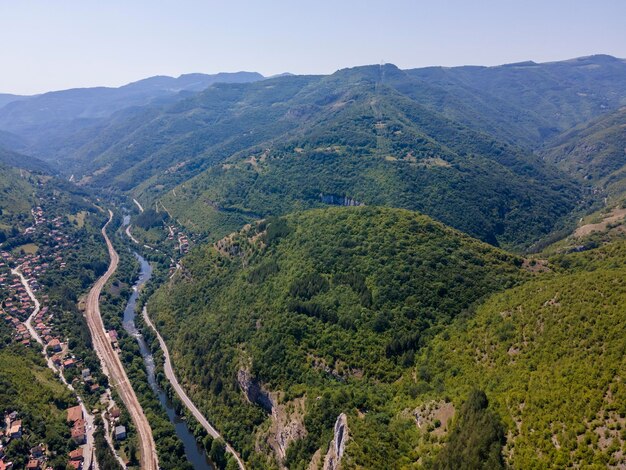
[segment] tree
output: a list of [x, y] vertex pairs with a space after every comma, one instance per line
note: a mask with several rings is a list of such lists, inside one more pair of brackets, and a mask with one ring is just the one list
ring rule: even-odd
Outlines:
[[222, 439], [214, 439], [211, 445], [211, 449], [209, 453], [209, 458], [218, 468], [223, 469], [226, 467], [225, 444]]
[[451, 433], [447, 444], [438, 455], [434, 468], [440, 470], [460, 470], [481, 469], [490, 470], [503, 469], [504, 465], [501, 452], [505, 441], [504, 428], [496, 414], [488, 408], [488, 400], [484, 392], [479, 390], [474, 390], [470, 394], [460, 411], [455, 427]]

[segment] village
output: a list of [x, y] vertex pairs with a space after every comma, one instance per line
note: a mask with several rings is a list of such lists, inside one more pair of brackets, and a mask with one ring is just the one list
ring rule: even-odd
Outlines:
[[[37, 240], [38, 244], [30, 243], [7, 250], [0, 251], [0, 316], [15, 330], [14, 340], [28, 346], [32, 337], [25, 323], [30, 321], [45, 344], [54, 346], [51, 350], [57, 350], [61, 341], [49, 325], [54, 317], [47, 304], [49, 300], [46, 294], [39, 297], [42, 307], [36, 312], [36, 305], [28, 292], [27, 287], [35, 294], [42, 290], [39, 279], [51, 269], [62, 271], [67, 267], [62, 254], [70, 245], [71, 239], [63, 228], [66, 223], [60, 216], [48, 221], [51, 229], [43, 227], [48, 223], [42, 208], [38, 206], [31, 211], [34, 219], [34, 224], [24, 230], [24, 235], [28, 235], [31, 239]], [[27, 286], [21, 281], [20, 274], [26, 279]]]
[[[68, 454], [68, 465], [77, 470], [83, 470], [85, 461], [92, 462], [91, 455], [88, 459], [84, 454], [87, 441], [87, 432], [90, 425], [86, 420], [81, 406], [77, 405], [67, 409], [67, 423], [70, 428], [71, 440], [77, 447]], [[20, 414], [15, 411], [5, 411], [0, 424], [0, 470], [17, 470], [12, 461], [8, 461], [5, 454], [5, 449], [12, 441], [24, 439], [30, 431], [24, 426]], [[48, 464], [50, 455], [45, 443], [40, 443], [29, 449], [26, 467], [27, 470], [54, 470]], [[108, 412], [108, 418], [113, 426], [113, 436], [118, 442], [126, 439], [126, 427], [119, 424], [120, 410], [116, 407], [112, 407]]]
[[[11, 247], [2, 246], [0, 253], [0, 319], [12, 330], [11, 341], [26, 347], [41, 347], [49, 367], [71, 391], [82, 390], [91, 395], [105, 397], [108, 392], [87, 367], [72, 352], [69, 339], [63, 338], [55, 323], [55, 311], [49, 304], [49, 298], [40, 280], [49, 271], [63, 271], [68, 267], [64, 255], [74, 240], [69, 227], [70, 222], [64, 217], [58, 217], [48, 220], [41, 206], [31, 210], [34, 222], [20, 234], [28, 243]], [[89, 468], [94, 458], [93, 449], [94, 415], [100, 412], [96, 408], [89, 413], [78, 395], [79, 405], [67, 408], [67, 421], [72, 442], [77, 447], [67, 454], [68, 464], [75, 469]], [[30, 443], [30, 431], [17, 411], [0, 408], [0, 470], [12, 470], [14, 465], [6, 454], [7, 447], [13, 440], [25, 440]], [[53, 468], [48, 466], [50, 455], [45, 443], [40, 443], [30, 449], [27, 456], [24, 451], [19, 457], [28, 461], [25, 468], [32, 470]], [[104, 415], [106, 428], [111, 430], [110, 434], [118, 441], [126, 439], [126, 428], [120, 424], [120, 412], [109, 396], [107, 401], [108, 408]], [[112, 343], [116, 344], [117, 340], [112, 331]], [[24, 445], [13, 448], [25, 449]]]

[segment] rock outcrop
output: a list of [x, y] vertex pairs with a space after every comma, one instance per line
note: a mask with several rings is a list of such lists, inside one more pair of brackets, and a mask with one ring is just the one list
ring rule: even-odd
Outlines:
[[270, 418], [270, 425], [268, 429], [257, 436], [256, 449], [259, 452], [266, 453], [270, 451], [275, 455], [276, 462], [281, 470], [286, 470], [285, 461], [287, 449], [292, 442], [302, 439], [308, 434], [304, 425], [305, 405], [306, 401], [304, 397], [297, 398], [288, 402], [281, 402], [278, 397], [278, 393], [272, 393], [271, 397], [274, 403], [274, 406]]
[[363, 206], [363, 203], [352, 198], [347, 196], [340, 196], [332, 194], [326, 194], [320, 193], [320, 197], [321, 201], [325, 204], [333, 205], [346, 206]]
[[340, 469], [341, 460], [344, 454], [346, 442], [349, 437], [347, 422], [347, 416], [342, 412], [337, 419], [334, 428], [334, 436], [324, 460], [323, 470], [336, 470]]
[[261, 406], [267, 413], [272, 413], [274, 406], [274, 404], [269, 392], [263, 389], [256, 378], [248, 371], [244, 369], [240, 369], [237, 374], [237, 379], [240, 387], [249, 402]]

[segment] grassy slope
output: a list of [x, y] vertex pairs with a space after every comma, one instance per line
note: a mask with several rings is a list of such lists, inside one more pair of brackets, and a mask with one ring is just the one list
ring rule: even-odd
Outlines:
[[[218, 254], [212, 246], [203, 248], [186, 259], [183, 275], [170, 285], [163, 287], [150, 303], [150, 309], [171, 346], [177, 368], [195, 397], [255, 467], [262, 466], [263, 458], [252, 453], [254, 438], [250, 431], [263, 432], [265, 417], [258, 407], [247, 406], [234, 381], [238, 368], [247, 367], [273, 390], [286, 392], [285, 401], [304, 394], [308, 398], [306, 423], [311, 436], [293, 449], [292, 468], [302, 468], [314, 450], [326, 443], [337, 415], [344, 410], [354, 419], [358, 409], [368, 410], [367, 418], [354, 423], [355, 465], [374, 466], [407, 457], [405, 445], [399, 444], [406, 438], [415, 444], [416, 432], [406, 432], [407, 419], [401, 419], [398, 428], [381, 426], [381, 420], [393, 419], [410, 395], [398, 380], [411, 364], [415, 349], [427, 343], [434, 331], [471, 306], [484, 295], [509, 285], [521, 277], [516, 258], [415, 213], [394, 209], [358, 208], [335, 208], [301, 213], [270, 221], [266, 233], [257, 238], [255, 227], [222, 245], [225, 252], [246, 254], [229, 256]], [[263, 239], [270, 244], [266, 249], [258, 245]], [[310, 397], [322, 396], [321, 405]]]

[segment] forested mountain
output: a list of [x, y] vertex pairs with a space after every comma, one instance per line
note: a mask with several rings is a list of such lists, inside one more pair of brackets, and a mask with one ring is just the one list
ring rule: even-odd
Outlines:
[[588, 468], [619, 468], [623, 463], [623, 350], [622, 334], [626, 246], [620, 239], [588, 252], [556, 255], [548, 261], [523, 261], [532, 276], [520, 269], [522, 260], [481, 244], [412, 212], [366, 208], [332, 208], [270, 219], [193, 253], [185, 260], [181, 274], [157, 293], [148, 307], [172, 347], [184, 381], [254, 468], [267, 468], [267, 455], [283, 457], [286, 468], [305, 468], [318, 447], [330, 441], [336, 417], [345, 412], [350, 436], [341, 468], [377, 468], [393, 462], [390, 468], [453, 468], [473, 462], [468, 468], [562, 468], [572, 466]]
[[[447, 116], [469, 125], [476, 125], [481, 129], [501, 138], [535, 147], [551, 136], [626, 104], [626, 60], [604, 55], [596, 55], [563, 61], [539, 64], [531, 61], [492, 67], [433, 67], [406, 71], [411, 77], [420, 79], [427, 83], [437, 83], [443, 92], [437, 93], [418, 91], [421, 100]], [[466, 108], [459, 107], [459, 100]]]
[[560, 62], [541, 64], [529, 62], [492, 67], [427, 68], [403, 71], [392, 65], [356, 67], [325, 76], [282, 76], [260, 81], [259, 75], [155, 77], [116, 89], [89, 89], [50, 93], [0, 108], [0, 127], [28, 140], [22, 150], [62, 163], [61, 167], [83, 185], [115, 191], [128, 191], [147, 205], [159, 201], [192, 232], [218, 238], [251, 219], [340, 202], [401, 207], [420, 211], [493, 244], [523, 249], [566, 222], [563, 218], [583, 200], [586, 189], [531, 154], [532, 150], [561, 131], [622, 106], [626, 95], [626, 62], [609, 56], [592, 56]]
[[[161, 202], [169, 211], [195, 232], [223, 234], [252, 217], [283, 214], [298, 208], [338, 204], [384, 205], [418, 210], [491, 243], [513, 246], [528, 244], [549, 231], [581, 198], [580, 189], [531, 154], [460, 125], [426, 109], [385, 83], [393, 80], [393, 74], [404, 76], [403, 72], [389, 65], [382, 70], [386, 78], [381, 84], [381, 70], [377, 66], [342, 71], [316, 82], [296, 95], [282, 119], [286, 125], [293, 123], [292, 108], [303, 109], [297, 103], [302, 101], [318, 103], [302, 110], [300, 128], [278, 139], [242, 151], [171, 191]], [[169, 172], [142, 185], [141, 197], [150, 201], [173, 180]], [[337, 90], [337, 94], [322, 103], [329, 89]]]
[[[98, 211], [73, 183], [99, 195], [98, 204], [132, 216], [124, 238], [155, 264], [155, 276], [141, 297], [168, 345], [180, 384], [251, 468], [319, 469], [337, 454], [337, 436], [346, 436], [342, 468], [622, 468], [626, 466], [623, 352], [626, 164], [626, 60], [599, 55], [551, 63], [524, 62], [493, 67], [433, 67], [403, 71], [391, 64], [346, 68], [329, 75], [263, 77], [253, 73], [154, 77], [121, 87], [69, 90], [30, 97], [0, 96], [0, 234], [17, 234], [30, 222], [35, 190], [44, 188], [47, 202], [70, 207], [61, 214], [78, 227], [80, 214]], [[91, 242], [99, 245], [97, 216], [90, 221]], [[551, 244], [542, 254], [521, 256]], [[224, 443], [203, 440], [209, 450]]]
[[4, 98], [4, 106], [0, 100], [0, 129], [20, 135], [26, 142], [29, 153], [45, 157], [51, 157], [48, 145], [67, 139], [79, 130], [94, 124], [120, 110], [154, 103], [174, 97], [182, 93], [191, 93], [200, 91], [217, 82], [230, 83], [250, 82], [263, 79], [261, 74], [249, 72], [221, 73], [212, 75], [200, 74], [187, 74], [176, 78], [164, 76], [151, 77], [116, 88], [99, 87], [93, 88], [80, 88], [46, 93], [30, 97], [20, 97], [20, 99]]
[[622, 379], [626, 372], [623, 353], [624, 341], [626, 290], [624, 265], [626, 250], [623, 240], [586, 253], [557, 256], [550, 261], [553, 272], [496, 295], [477, 309], [475, 317], [457, 323], [437, 336], [418, 356], [416, 368], [427, 378], [423, 383], [426, 397], [440, 398], [448, 395], [456, 403], [476, 387], [484, 389], [507, 427], [506, 459], [513, 468], [620, 468], [626, 464], [623, 453], [626, 388]]
[[27, 221], [30, 217], [30, 211], [33, 206], [35, 200], [34, 195], [34, 186], [36, 183], [36, 178], [30, 178], [30, 175], [26, 176], [18, 169], [0, 162], [0, 241], [3, 242], [6, 238], [6, 234], [12, 231], [16, 225], [16, 221], [20, 220]]
[[22, 169], [47, 173], [51, 173], [54, 171], [52, 165], [36, 158], [32, 157], [9, 150], [0, 146], [0, 163], [9, 166]]
[[[581, 200], [581, 193], [568, 178], [557, 174], [528, 152], [502, 142], [434, 113], [400, 90], [409, 86], [419, 89], [419, 83], [392, 65], [348, 68], [326, 77], [283, 77], [250, 84], [216, 84], [200, 94], [161, 108], [136, 109], [122, 112], [97, 131], [89, 142], [74, 151], [73, 168], [84, 184], [130, 190], [145, 202], [154, 201], [170, 189], [174, 190], [162, 203], [195, 232], [222, 236], [251, 217], [285, 213], [295, 208], [319, 206], [331, 200], [351, 200], [370, 205], [387, 205], [417, 209], [489, 242], [524, 247], [545, 234]], [[74, 137], [78, 145], [96, 128]], [[186, 181], [206, 169], [208, 173]], [[203, 215], [194, 219], [187, 214]]]
[[587, 123], [582, 124], [560, 135], [548, 143], [541, 154], [545, 161], [556, 166], [571, 175], [606, 189], [611, 195], [620, 196], [626, 189], [626, 107], [622, 107], [616, 111], [609, 113]]
[[[475, 240], [417, 213], [402, 210], [360, 207], [317, 210], [265, 220], [210, 246], [206, 246], [184, 259], [182, 271], [150, 301], [148, 308], [173, 350], [180, 376], [219, 426], [255, 468], [267, 468], [270, 454], [287, 450], [288, 468], [305, 468], [317, 449], [324, 448], [332, 435], [332, 427], [341, 412], [348, 413], [351, 440], [347, 452], [351, 465], [382, 469], [385, 463], [409, 458], [402, 448], [418, 444], [420, 432], [387, 425], [401, 412], [412, 388], [398, 381], [411, 369], [415, 352], [429, 343], [432, 335], [490, 293], [515, 284], [525, 277], [520, 267], [522, 260]], [[248, 394], [256, 404], [248, 404], [240, 389], [260, 385], [266, 391]], [[287, 429], [288, 441], [281, 444], [277, 429]], [[286, 410], [293, 422], [276, 422]], [[275, 407], [274, 419], [265, 413]]]
[[0, 108], [1, 108], [9, 103], [27, 98], [26, 96], [14, 95], [15, 94], [0, 93]]

